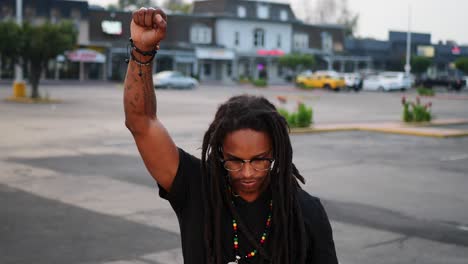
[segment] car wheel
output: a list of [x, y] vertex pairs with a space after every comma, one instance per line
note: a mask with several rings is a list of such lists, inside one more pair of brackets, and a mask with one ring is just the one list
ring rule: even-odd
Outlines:
[[377, 90], [377, 91], [381, 92], [385, 92], [385, 91], [384, 87], [380, 86], [379, 86]]
[[328, 84], [324, 84], [323, 88], [329, 90], [331, 89], [331, 86]]

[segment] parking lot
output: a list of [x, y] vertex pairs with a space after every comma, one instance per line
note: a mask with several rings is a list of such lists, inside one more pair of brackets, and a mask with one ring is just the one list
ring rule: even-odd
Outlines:
[[[64, 84], [46, 84], [40, 88], [62, 102], [55, 104], [22, 104], [0, 101], [0, 208], [0, 263], [182, 263], [177, 221], [168, 203], [158, 197], [157, 187], [144, 168], [130, 134], [125, 127], [122, 103], [123, 85], [115, 83]], [[305, 190], [322, 199], [331, 220], [339, 261], [344, 264], [403, 263], [468, 263], [468, 137], [442, 138], [420, 137], [355, 131], [291, 135], [294, 149], [294, 162], [306, 179]], [[286, 96], [289, 102], [281, 107], [293, 107], [299, 100], [313, 107], [315, 124], [400, 121], [401, 117], [401, 95], [414, 100], [414, 90], [403, 93], [303, 91], [287, 85], [262, 88], [210, 85], [191, 90], [157, 90], [158, 114], [179, 146], [199, 157], [202, 136], [219, 104], [232, 95], [243, 93], [263, 95], [279, 106], [278, 95]], [[468, 117], [468, 92], [450, 93], [440, 90], [435, 98], [422, 98], [423, 102], [432, 101], [435, 119]], [[11, 95], [11, 88], [3, 83], [0, 87], [0, 99]]]

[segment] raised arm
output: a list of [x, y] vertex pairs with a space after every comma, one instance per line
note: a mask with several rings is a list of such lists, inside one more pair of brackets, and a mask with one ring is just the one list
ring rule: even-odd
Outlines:
[[159, 42], [165, 37], [166, 29], [166, 16], [162, 10], [150, 8], [143, 8], [133, 13], [130, 30], [133, 44], [124, 85], [124, 96], [125, 124], [132, 134], [134, 138], [141, 156], [148, 170], [152, 176], [165, 190], [169, 192], [176, 174], [179, 162], [178, 151], [169, 134], [160, 121], [157, 114], [157, 105], [152, 78], [153, 58], [151, 52], [159, 49]]

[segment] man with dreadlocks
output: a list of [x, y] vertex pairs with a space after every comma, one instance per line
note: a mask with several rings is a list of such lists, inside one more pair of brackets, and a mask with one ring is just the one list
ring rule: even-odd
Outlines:
[[166, 32], [166, 16], [160, 9], [142, 8], [132, 14], [131, 29], [131, 56], [125, 81], [124, 102], [126, 125], [133, 135], [139, 151], [149, 172], [159, 185], [160, 196], [169, 201], [178, 218], [181, 231], [182, 250], [185, 263], [202, 264], [270, 263], [277, 264], [336, 264], [337, 260], [330, 223], [320, 200], [303, 191], [299, 185], [304, 179], [292, 162], [292, 149], [286, 121], [269, 101], [262, 97], [243, 95], [233, 97], [220, 106], [203, 139], [201, 159], [196, 158], [176, 146], [157, 116], [155, 95], [152, 80], [152, 62], [156, 51]]

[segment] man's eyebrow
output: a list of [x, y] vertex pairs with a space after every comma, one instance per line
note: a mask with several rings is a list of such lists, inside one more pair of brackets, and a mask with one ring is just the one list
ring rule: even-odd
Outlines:
[[[256, 158], [262, 157], [267, 155], [270, 151], [269, 150], [264, 152], [263, 152], [252, 157], [251, 159]], [[230, 159], [233, 159], [244, 160], [240, 158], [228, 153], [225, 153], [229, 160]]]

